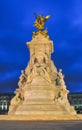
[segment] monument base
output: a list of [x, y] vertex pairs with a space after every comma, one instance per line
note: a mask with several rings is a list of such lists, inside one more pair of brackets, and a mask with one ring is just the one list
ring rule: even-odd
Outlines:
[[69, 110], [65, 109], [65, 107], [61, 106], [63, 107], [57, 106], [55, 108], [55, 105], [51, 106], [47, 105], [42, 106], [42, 105], [37, 106], [39, 105], [33, 106], [35, 105], [31, 106], [33, 105], [29, 106], [30, 105], [26, 106], [22, 106], [24, 107], [19, 106], [15, 113], [17, 115], [26, 115], [33, 116], [37, 116], [46, 115], [44, 116], [51, 115], [55, 115], [53, 116], [58, 115], [66, 115], [64, 114], [68, 115], [66, 114], [72, 115], [76, 114], [72, 109], [72, 106], [71, 109], [73, 111], [69, 112], [71, 111], [68, 109]]
[[[55, 95], [56, 97], [56, 95], [59, 90], [59, 87], [58, 89], [54, 88], [52, 88], [49, 86], [31, 86], [25, 89], [23, 94], [24, 96], [24, 101], [20, 102], [16, 104], [13, 103], [13, 100], [9, 109], [9, 114], [21, 115], [36, 116], [46, 115], [44, 116], [55, 115], [53, 116], [58, 115], [63, 115], [65, 114], [72, 115], [76, 114], [76, 112], [72, 106], [71, 107], [69, 103], [68, 103], [67, 99], [64, 99], [60, 100], [61, 98], [60, 99], [56, 99], [55, 101], [54, 96]], [[63, 100], [63, 104], [62, 102]]]
[[22, 120], [26, 121], [24, 120], [33, 121], [34, 120], [35, 121], [39, 120], [37, 121], [41, 120], [40, 121], [42, 120], [43, 121], [49, 121], [47, 120], [51, 121], [49, 120], [53, 121], [58, 120], [56, 121], [63, 120], [61, 121], [65, 120], [69, 121], [68, 120], [74, 121], [72, 120], [78, 120], [76, 121], [82, 120], [82, 114], [78, 115], [54, 115], [50, 114], [52, 115], [39, 115], [41, 116], [37, 115], [29, 115], [31, 116], [27, 115], [0, 115], [0, 119], [1, 121], [4, 120], [19, 120], [24, 121]]

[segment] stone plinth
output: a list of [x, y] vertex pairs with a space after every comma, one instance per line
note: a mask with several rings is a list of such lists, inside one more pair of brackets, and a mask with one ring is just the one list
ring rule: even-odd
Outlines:
[[54, 120], [58, 121], [62, 121], [60, 120], [64, 121], [65, 120], [70, 121], [74, 121], [72, 120], [77, 121], [75, 120], [80, 121], [82, 120], [82, 114], [78, 115], [71, 115], [71, 117], [69, 113], [69, 115], [63, 115], [65, 114], [61, 115], [56, 115], [50, 114], [52, 115], [45, 115], [45, 114], [38, 116], [40, 115], [18, 115], [12, 114], [14, 115], [0, 115], [0, 120], [2, 120], [0, 121], [5, 120], [3, 121], [8, 120], [6, 121], [10, 120], [8, 121], [13, 120], [11, 121], [16, 120], [26, 121], [24, 120], [28, 121], [27, 120], [29, 121], [34, 120], [38, 120], [42, 121], [40, 120], [45, 121], [46, 120], [47, 121], [51, 121], [49, 120], [54, 121], [52, 120], [56, 121]]

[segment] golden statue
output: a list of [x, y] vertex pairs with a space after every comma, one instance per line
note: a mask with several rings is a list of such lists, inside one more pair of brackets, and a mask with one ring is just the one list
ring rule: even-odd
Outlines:
[[35, 15], [36, 21], [34, 23], [35, 28], [36, 27], [38, 31], [42, 31], [42, 30], [44, 27], [45, 22], [50, 18], [50, 15], [47, 15], [45, 18], [41, 13], [40, 15], [36, 15], [36, 13], [33, 15]]
[[36, 19], [34, 23], [34, 25], [37, 29], [37, 32], [33, 32], [33, 37], [34, 37], [38, 34], [40, 33], [44, 35], [45, 35], [45, 38], [46, 36], [49, 40], [49, 36], [47, 34], [47, 29], [43, 31], [44, 25], [46, 21], [50, 18], [50, 15], [47, 15], [45, 18], [42, 14], [36, 15], [36, 13], [34, 13]]

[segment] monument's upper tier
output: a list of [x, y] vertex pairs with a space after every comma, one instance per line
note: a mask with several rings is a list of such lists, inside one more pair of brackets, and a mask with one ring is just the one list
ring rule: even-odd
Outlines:
[[40, 51], [49, 55], [51, 55], [51, 54], [53, 51], [53, 41], [52, 41], [48, 39], [43, 35], [39, 33], [39, 34], [34, 37], [36, 38], [33, 38], [31, 42], [28, 42], [26, 43], [30, 50], [30, 53], [31, 55]]

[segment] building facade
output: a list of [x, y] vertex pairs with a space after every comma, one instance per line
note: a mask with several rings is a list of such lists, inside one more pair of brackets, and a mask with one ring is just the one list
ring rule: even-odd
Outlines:
[[15, 94], [0, 94], [0, 114], [7, 114], [9, 109], [10, 102], [14, 95]]
[[74, 106], [74, 107], [78, 114], [82, 114], [82, 93], [69, 93], [68, 96], [69, 101], [72, 106]]

